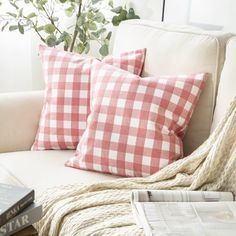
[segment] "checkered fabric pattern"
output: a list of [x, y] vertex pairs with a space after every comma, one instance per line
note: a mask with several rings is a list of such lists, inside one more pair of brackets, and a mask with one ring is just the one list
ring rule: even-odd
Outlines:
[[[72, 53], [61, 51], [43, 46], [41, 45], [39, 49], [43, 66], [44, 77], [46, 85], [44, 105], [42, 111], [38, 130], [32, 150], [59, 149], [76, 149], [78, 142], [86, 127], [87, 118], [90, 111], [90, 72], [91, 58]], [[126, 56], [122, 55], [118, 64], [119, 58], [117, 58], [113, 61], [111, 56], [108, 60], [105, 57], [106, 62], [112, 64], [113, 62], [117, 65], [121, 65], [129, 63], [129, 56], [131, 59], [131, 66], [126, 67], [133, 71], [137, 71], [138, 65], [140, 66], [139, 72], [140, 72], [144, 62], [144, 55], [142, 58], [140, 50], [129, 52]], [[136, 57], [138, 62], [139, 63], [134, 63]], [[121, 58], [125, 58], [123, 63]], [[144, 49], [142, 53], [146, 53]]]
[[183, 136], [206, 80], [207, 74], [201, 74], [186, 76], [166, 76], [154, 78], [142, 78], [97, 61], [92, 61], [91, 78], [94, 84], [91, 84], [95, 91], [92, 103], [91, 112], [88, 118], [87, 127], [78, 145], [76, 155], [66, 162], [66, 166], [83, 169], [91, 170], [123, 176], [147, 176], [156, 172], [179, 158], [183, 156], [183, 150], [181, 137]]
[[114, 66], [122, 69], [128, 71], [133, 74], [140, 75], [142, 71], [144, 63], [146, 53], [146, 49], [138, 49], [140, 50], [136, 50], [128, 52], [121, 53], [119, 56], [107, 56], [107, 57], [103, 59], [103, 62]]

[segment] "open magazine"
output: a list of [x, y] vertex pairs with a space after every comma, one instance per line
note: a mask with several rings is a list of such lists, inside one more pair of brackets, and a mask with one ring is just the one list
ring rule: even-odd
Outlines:
[[193, 191], [179, 191], [157, 190], [136, 190], [132, 192], [131, 203], [132, 209], [136, 222], [139, 227], [144, 229], [145, 234], [148, 236], [236, 236], [236, 202], [234, 202], [234, 197], [232, 193], [228, 192]]

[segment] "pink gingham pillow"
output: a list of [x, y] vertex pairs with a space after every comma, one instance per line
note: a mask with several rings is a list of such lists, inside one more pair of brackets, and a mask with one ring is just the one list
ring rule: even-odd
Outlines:
[[[90, 70], [91, 58], [78, 55], [78, 54], [61, 51], [44, 46], [40, 46], [39, 50], [42, 62], [45, 82], [46, 86], [44, 104], [41, 114], [40, 123], [32, 150], [59, 149], [76, 149], [78, 142], [86, 127], [87, 116], [88, 116], [90, 109]], [[124, 69], [128, 69], [131, 73], [141, 73], [145, 57], [145, 49], [143, 49], [121, 54], [120, 58], [107, 57], [103, 60], [107, 63], [114, 64]]]
[[183, 150], [181, 137], [183, 136], [206, 80], [206, 74], [201, 74], [185, 76], [177, 76], [146, 78], [142, 78], [109, 65], [94, 60], [91, 69], [91, 86], [94, 91], [94, 96], [92, 100], [91, 114], [89, 115], [87, 127], [78, 145], [76, 155], [67, 162], [66, 166], [83, 169], [91, 170], [123, 176], [146, 176], [154, 173], [183, 156]]
[[145, 58], [145, 54], [146, 50], [144, 49], [141, 49], [132, 51], [128, 52], [125, 52], [118, 56], [108, 56], [103, 59], [102, 62], [112, 65], [116, 67], [130, 72], [131, 73], [138, 75], [140, 75], [142, 71], [144, 63]]

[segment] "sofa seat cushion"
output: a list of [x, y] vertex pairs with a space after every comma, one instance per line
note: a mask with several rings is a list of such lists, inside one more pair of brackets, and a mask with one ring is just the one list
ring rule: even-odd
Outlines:
[[119, 177], [99, 173], [69, 168], [64, 166], [64, 164], [74, 153], [74, 151], [24, 151], [20, 152], [5, 153], [0, 154], [0, 182], [6, 183], [26, 186], [35, 189], [37, 195], [39, 194], [47, 188], [59, 185], [66, 185], [75, 183], [88, 184], [114, 179]]

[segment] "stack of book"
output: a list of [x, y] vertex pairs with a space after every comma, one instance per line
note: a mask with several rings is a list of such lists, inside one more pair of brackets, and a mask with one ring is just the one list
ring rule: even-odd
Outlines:
[[8, 185], [0, 183], [0, 236], [6, 236], [11, 235], [28, 227], [40, 220], [42, 216], [42, 206], [35, 204], [34, 201], [35, 197], [34, 190], [26, 188]]

